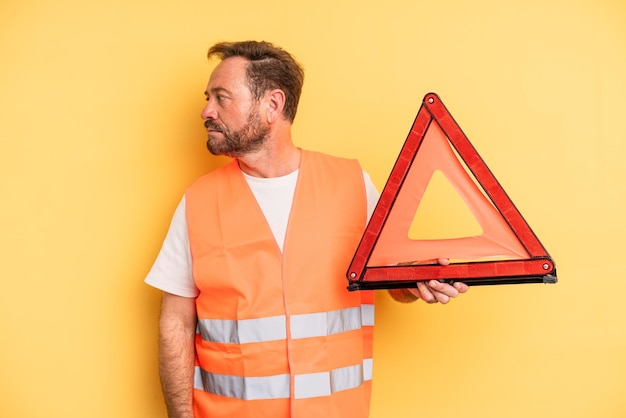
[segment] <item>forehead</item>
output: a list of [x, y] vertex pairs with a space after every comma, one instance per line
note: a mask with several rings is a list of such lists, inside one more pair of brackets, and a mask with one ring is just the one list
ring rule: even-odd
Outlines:
[[225, 89], [231, 91], [236, 91], [244, 88], [249, 90], [245, 81], [246, 77], [246, 69], [248, 62], [247, 60], [241, 57], [232, 57], [224, 60], [217, 65], [213, 71], [208, 82], [207, 91], [211, 91], [215, 89]]

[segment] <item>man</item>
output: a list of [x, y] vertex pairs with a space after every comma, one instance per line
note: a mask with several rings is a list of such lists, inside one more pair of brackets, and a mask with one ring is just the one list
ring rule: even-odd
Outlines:
[[[176, 211], [166, 239], [146, 282], [163, 291], [160, 324], [160, 372], [169, 418], [244, 417], [368, 417], [371, 382], [373, 318], [373, 292], [347, 292], [345, 272], [379, 195], [357, 162], [299, 149], [292, 141], [291, 132], [305, 73], [289, 53], [266, 42], [248, 42], [214, 44], [207, 56], [222, 59], [211, 75], [205, 94], [207, 102], [201, 115], [208, 134], [207, 146], [212, 154], [233, 157], [232, 162], [191, 184]], [[394, 290], [391, 296], [405, 303], [421, 298], [430, 303], [447, 301], [468, 289], [462, 282], [451, 286], [433, 280], [412, 290]]]

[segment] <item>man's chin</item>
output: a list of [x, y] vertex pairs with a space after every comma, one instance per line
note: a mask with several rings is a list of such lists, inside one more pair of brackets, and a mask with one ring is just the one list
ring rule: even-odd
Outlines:
[[212, 155], [219, 156], [225, 156], [235, 158], [239, 156], [239, 153], [235, 152], [234, 150], [225, 148], [220, 146], [221, 144], [209, 138], [206, 143], [207, 148]]
[[206, 143], [207, 148], [211, 154], [216, 155], [221, 155], [222, 153], [220, 147], [216, 145], [216, 141], [212, 138], [210, 136]]

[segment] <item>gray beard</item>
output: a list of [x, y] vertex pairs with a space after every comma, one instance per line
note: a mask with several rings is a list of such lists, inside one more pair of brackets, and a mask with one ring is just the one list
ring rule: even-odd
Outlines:
[[257, 112], [250, 112], [245, 126], [236, 132], [232, 132], [224, 127], [209, 124], [218, 130], [223, 134], [223, 139], [218, 139], [209, 137], [207, 141], [207, 149], [214, 155], [223, 155], [235, 158], [261, 149], [267, 138], [270, 130], [268, 126], [262, 124]]

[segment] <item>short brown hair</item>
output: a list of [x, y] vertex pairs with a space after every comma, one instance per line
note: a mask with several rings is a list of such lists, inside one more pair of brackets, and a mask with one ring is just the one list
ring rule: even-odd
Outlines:
[[284, 92], [286, 97], [283, 112], [284, 116], [292, 123], [295, 117], [304, 79], [304, 71], [300, 64], [286, 51], [268, 42], [260, 41], [244, 41], [240, 42], [221, 42], [214, 45], [208, 50], [208, 57], [217, 56], [222, 60], [232, 57], [243, 57], [249, 61], [246, 70], [247, 83], [255, 100], [259, 100], [267, 91], [278, 88]]

